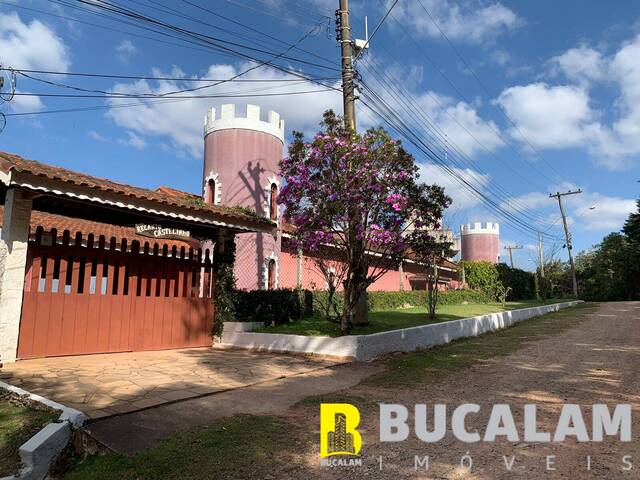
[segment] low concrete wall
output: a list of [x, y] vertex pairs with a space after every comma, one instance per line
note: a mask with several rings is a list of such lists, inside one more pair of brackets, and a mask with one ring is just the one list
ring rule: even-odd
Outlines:
[[19, 447], [19, 454], [23, 465], [19, 473], [13, 476], [0, 478], [0, 480], [42, 480], [48, 477], [49, 470], [58, 456], [66, 447], [70, 440], [72, 429], [81, 427], [85, 420], [84, 414], [77, 410], [70, 408], [41, 396], [33, 394], [22, 389], [0, 381], [0, 388], [28, 398], [61, 412], [57, 422], [48, 424], [29, 440]]
[[573, 301], [508, 311], [404, 329], [395, 330], [368, 335], [353, 335], [334, 338], [330, 337], [244, 332], [223, 332], [220, 347], [233, 347], [264, 351], [307, 353], [343, 357], [363, 361], [370, 360], [387, 353], [396, 352], [408, 352], [448, 343], [459, 338], [476, 336], [508, 327], [521, 321], [582, 303], [582, 301]]
[[304, 353], [357, 359], [359, 336], [345, 336], [336, 338], [320, 336], [313, 336], [244, 332], [233, 332], [227, 333], [223, 332], [221, 342], [215, 346], [224, 348], [229, 347], [240, 348], [261, 351]]

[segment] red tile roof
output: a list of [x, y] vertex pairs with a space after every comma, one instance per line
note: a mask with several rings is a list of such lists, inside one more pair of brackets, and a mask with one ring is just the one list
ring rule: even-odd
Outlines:
[[25, 173], [53, 180], [62, 181], [77, 186], [81, 186], [143, 200], [147, 200], [167, 205], [175, 206], [197, 211], [217, 214], [228, 222], [233, 220], [258, 224], [272, 224], [269, 220], [252, 216], [229, 207], [217, 205], [205, 204], [198, 196], [166, 187], [161, 187], [155, 191], [115, 182], [108, 179], [100, 178], [76, 172], [63, 168], [45, 164], [32, 160], [25, 159], [17, 155], [5, 152], [0, 152], [0, 171], [7, 173], [12, 171]]

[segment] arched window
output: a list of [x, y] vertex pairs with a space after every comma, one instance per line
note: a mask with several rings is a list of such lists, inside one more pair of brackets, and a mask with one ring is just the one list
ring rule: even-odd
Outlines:
[[270, 189], [270, 196], [269, 200], [270, 212], [270, 219], [274, 221], [277, 220], [277, 212], [278, 214], [277, 205], [277, 200], [278, 188], [276, 184], [272, 182]]
[[268, 263], [267, 274], [267, 287], [270, 291], [276, 288], [276, 262], [274, 259], [270, 259]]
[[206, 203], [215, 204], [215, 199], [216, 189], [215, 180], [213, 179], [209, 179], [207, 183], [207, 194]]

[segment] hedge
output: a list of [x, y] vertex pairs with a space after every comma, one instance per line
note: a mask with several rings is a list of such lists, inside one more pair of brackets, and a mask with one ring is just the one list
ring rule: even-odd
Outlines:
[[503, 263], [495, 265], [486, 261], [466, 261], [461, 263], [465, 270], [466, 281], [470, 288], [482, 291], [493, 298], [497, 298], [498, 289], [497, 288], [500, 282], [504, 287], [511, 287], [507, 300], [515, 300], [532, 299], [536, 297], [535, 276], [532, 272], [525, 271], [517, 268], [513, 268]]
[[244, 322], [264, 322], [264, 325], [281, 324], [300, 319], [302, 315], [302, 305], [300, 296], [298, 291], [294, 289], [276, 289], [274, 290], [255, 290], [249, 291], [241, 290], [237, 290], [234, 296], [236, 320]]
[[[428, 302], [426, 290], [413, 290], [409, 291], [374, 291], [368, 292], [368, 306], [370, 311], [377, 311], [397, 309], [408, 305], [416, 307], [427, 307]], [[480, 291], [466, 289], [464, 290], [451, 290], [439, 292], [438, 297], [438, 305], [444, 305], [461, 304], [465, 302], [472, 303], [488, 303], [494, 301], [491, 297]], [[317, 314], [322, 314], [326, 305], [328, 297], [328, 292], [319, 290], [311, 292], [313, 300], [313, 312]], [[334, 301], [337, 305], [341, 305], [343, 300], [342, 292], [336, 292], [334, 295]]]
[[499, 280], [504, 286], [511, 287], [512, 289], [508, 297], [509, 300], [519, 300], [532, 299], [536, 297], [535, 276], [532, 272], [525, 271], [517, 268], [513, 268], [503, 263], [496, 266], [498, 274]]

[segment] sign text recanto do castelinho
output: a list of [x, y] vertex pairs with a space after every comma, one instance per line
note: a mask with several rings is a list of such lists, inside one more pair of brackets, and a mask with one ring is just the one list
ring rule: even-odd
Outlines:
[[156, 224], [136, 224], [135, 227], [136, 233], [143, 236], [161, 239], [189, 240], [191, 236], [190, 231], [181, 229], [164, 227]]

